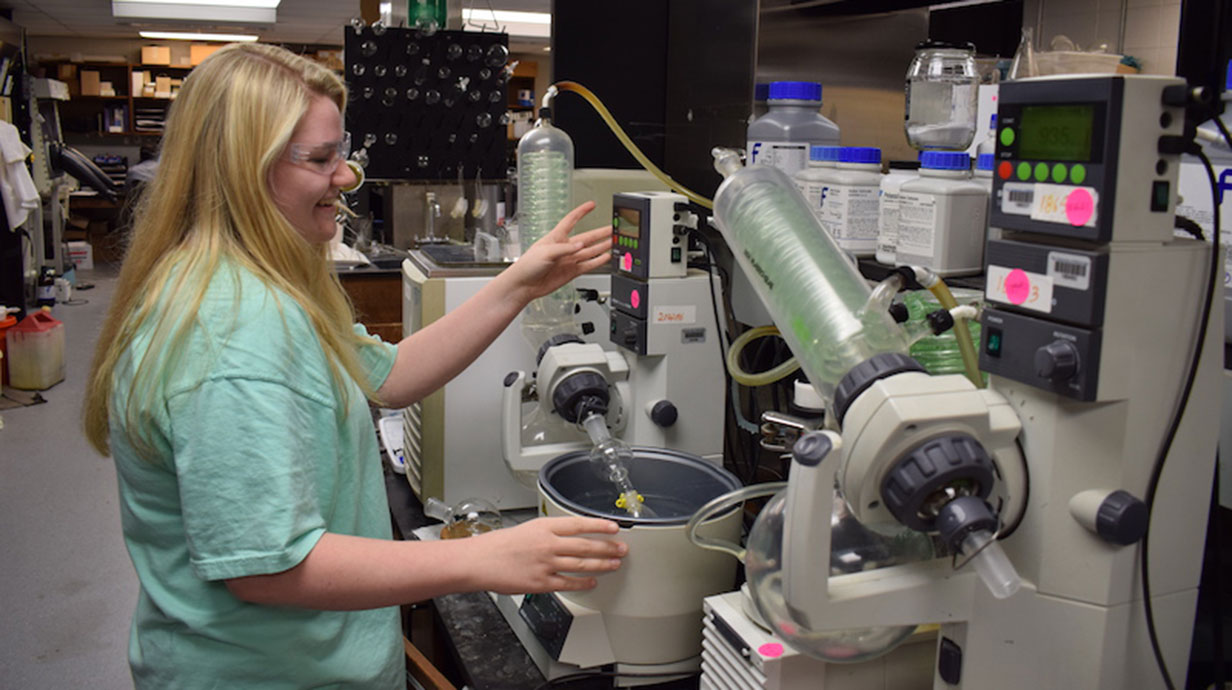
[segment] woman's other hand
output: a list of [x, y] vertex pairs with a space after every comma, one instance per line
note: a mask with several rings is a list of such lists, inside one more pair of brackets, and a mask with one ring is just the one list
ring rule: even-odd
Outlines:
[[513, 287], [527, 302], [549, 294], [578, 276], [602, 266], [609, 261], [611, 242], [611, 226], [592, 230], [570, 238], [570, 233], [580, 219], [596, 207], [594, 202], [586, 202], [567, 214], [552, 230], [537, 241], [503, 274], [514, 283]]
[[475, 548], [471, 563], [478, 588], [505, 594], [519, 594], [592, 589], [598, 582], [589, 573], [599, 574], [616, 570], [627, 551], [627, 545], [608, 538], [618, 532], [618, 525], [612, 521], [595, 518], [573, 517], [537, 518], [519, 525], [465, 539]]

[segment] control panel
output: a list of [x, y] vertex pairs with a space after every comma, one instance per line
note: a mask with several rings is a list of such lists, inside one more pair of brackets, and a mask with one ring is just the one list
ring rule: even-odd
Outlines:
[[1183, 108], [1164, 104], [1163, 89], [1184, 82], [1170, 77], [1097, 77], [1037, 79], [1002, 84], [999, 91], [994, 175], [990, 225], [996, 228], [1099, 242], [1119, 240], [1167, 240], [1171, 235], [1178, 156], [1159, 154], [1157, 143], [1161, 137], [1181, 135], [1184, 121]]
[[549, 654], [555, 659], [559, 659], [574, 617], [557, 598], [553, 593], [526, 594], [519, 609], [519, 614]]
[[1162, 143], [1183, 133], [1184, 109], [1169, 104], [1164, 91], [1184, 84], [1177, 78], [1124, 75], [1033, 79], [1003, 84], [999, 91], [994, 177], [986, 252], [986, 308], [982, 319], [980, 370], [1084, 401], [1101, 400], [1100, 365], [1107, 360], [1103, 333], [1109, 313], [1134, 309], [1124, 282], [1144, 249], [1174, 242], [1172, 229], [1179, 155], [1161, 153]]
[[613, 275], [621, 275], [643, 280], [684, 276], [687, 271], [687, 223], [690, 219], [686, 197], [679, 194], [653, 191], [615, 194], [613, 198], [611, 269]]

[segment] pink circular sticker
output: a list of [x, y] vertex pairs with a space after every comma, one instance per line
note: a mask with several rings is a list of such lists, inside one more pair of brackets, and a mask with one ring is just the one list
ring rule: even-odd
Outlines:
[[1072, 226], [1079, 227], [1085, 225], [1091, 218], [1094, 212], [1094, 199], [1086, 189], [1079, 188], [1074, 190], [1066, 197], [1065, 206], [1066, 217]]
[[635, 289], [631, 291], [630, 297], [630, 301], [631, 305], [634, 309], [639, 309], [641, 300], [640, 293], [638, 290]]
[[777, 658], [783, 655], [784, 649], [782, 645], [778, 643], [767, 643], [762, 645], [758, 648], [758, 652], [764, 657], [771, 658]]
[[1030, 292], [1030, 279], [1026, 272], [1021, 269], [1013, 269], [1006, 277], [1004, 283], [1006, 296], [1010, 303], [1017, 305], [1023, 304], [1029, 296]]
[[627, 271], [625, 272], [631, 271], [632, 267], [633, 259], [631, 253], [625, 253], [622, 258], [621, 261], [622, 270]]

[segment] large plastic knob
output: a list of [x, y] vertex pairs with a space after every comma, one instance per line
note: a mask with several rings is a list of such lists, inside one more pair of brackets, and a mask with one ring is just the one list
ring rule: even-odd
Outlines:
[[1077, 348], [1071, 343], [1063, 340], [1056, 340], [1037, 349], [1034, 358], [1034, 362], [1037, 375], [1050, 381], [1057, 382], [1062, 382], [1070, 379], [1077, 373], [1079, 364]]

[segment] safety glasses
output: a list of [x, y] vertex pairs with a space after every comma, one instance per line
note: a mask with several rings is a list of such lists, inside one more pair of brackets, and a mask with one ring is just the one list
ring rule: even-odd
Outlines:
[[349, 133], [345, 133], [340, 141], [316, 145], [311, 145], [299, 143], [290, 143], [288, 149], [288, 158], [296, 164], [326, 175], [333, 174], [337, 169], [339, 162], [345, 160], [350, 152], [351, 138]]

